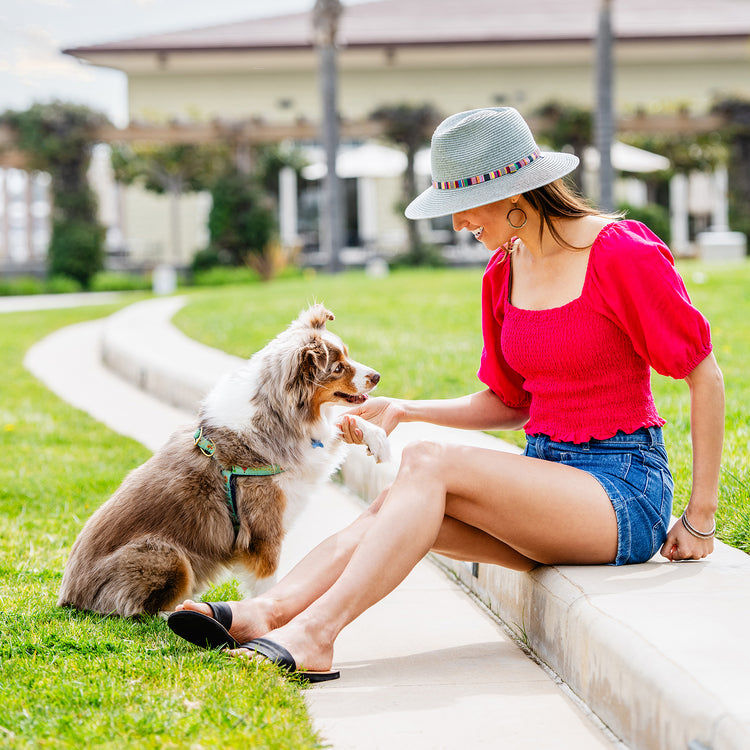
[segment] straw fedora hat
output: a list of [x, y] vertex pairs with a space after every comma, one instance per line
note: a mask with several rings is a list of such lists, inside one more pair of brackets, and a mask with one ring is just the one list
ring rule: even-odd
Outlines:
[[431, 144], [432, 185], [411, 202], [404, 213], [410, 219], [430, 218], [451, 214], [504, 199], [548, 184], [572, 171], [579, 163], [575, 155], [540, 151], [527, 124], [514, 108], [500, 107], [465, 111], [448, 117], [435, 129]]

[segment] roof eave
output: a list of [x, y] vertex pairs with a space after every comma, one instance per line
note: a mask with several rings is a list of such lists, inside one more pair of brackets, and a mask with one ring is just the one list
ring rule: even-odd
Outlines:
[[[62, 53], [76, 57], [87, 57], [103, 54], [160, 54], [181, 53], [287, 52], [309, 51], [315, 48], [313, 42], [298, 44], [258, 45], [247, 44], [209, 45], [140, 46], [100, 45], [62, 49]], [[585, 36], [561, 38], [538, 37], [493, 38], [462, 40], [432, 40], [428, 41], [404, 40], [361, 42], [343, 42], [339, 48], [349, 50], [383, 48], [394, 49], [406, 47], [413, 48], [507, 45], [561, 45], [594, 43], [594, 36]], [[710, 42], [750, 39], [750, 31], [728, 34], [706, 35], [620, 35], [615, 38], [615, 43], [636, 43], [641, 42], [660, 43], [693, 41]]]

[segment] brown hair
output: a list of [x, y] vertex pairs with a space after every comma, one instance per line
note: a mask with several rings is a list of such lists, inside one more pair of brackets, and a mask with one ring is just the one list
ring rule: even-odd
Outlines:
[[603, 214], [561, 178], [539, 188], [523, 193], [523, 197], [538, 214], [541, 220], [540, 231], [540, 242], [546, 228], [554, 239], [562, 245], [570, 249], [584, 249], [570, 244], [562, 238], [552, 223], [552, 219], [571, 219], [592, 216], [606, 215], [614, 220], [622, 218], [621, 214]]

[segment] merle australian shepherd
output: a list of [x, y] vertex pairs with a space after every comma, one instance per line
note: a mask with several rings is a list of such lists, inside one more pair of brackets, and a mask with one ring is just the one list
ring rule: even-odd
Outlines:
[[[127, 476], [115, 494], [96, 511], [79, 534], [65, 568], [58, 605], [125, 617], [171, 610], [178, 603], [203, 591], [226, 568], [239, 565], [254, 579], [268, 578], [276, 571], [285, 530], [305, 499], [340, 465], [345, 448], [332, 406], [362, 403], [381, 378], [377, 372], [350, 359], [343, 341], [325, 328], [334, 315], [318, 303], [303, 313], [283, 332], [236, 370], [220, 380], [202, 403], [198, 424], [176, 432], [154, 456]], [[378, 460], [388, 460], [388, 444], [383, 430], [356, 417], [369, 451]]]

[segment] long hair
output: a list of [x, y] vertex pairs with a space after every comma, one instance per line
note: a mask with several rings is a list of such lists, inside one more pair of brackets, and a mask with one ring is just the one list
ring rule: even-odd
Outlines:
[[562, 178], [539, 188], [523, 193], [523, 197], [538, 214], [541, 220], [539, 238], [541, 242], [545, 227], [558, 243], [570, 249], [578, 250], [586, 248], [575, 246], [563, 239], [552, 222], [553, 219], [571, 219], [589, 216], [606, 216], [615, 220], [622, 218], [622, 214], [603, 214], [572, 188]]

